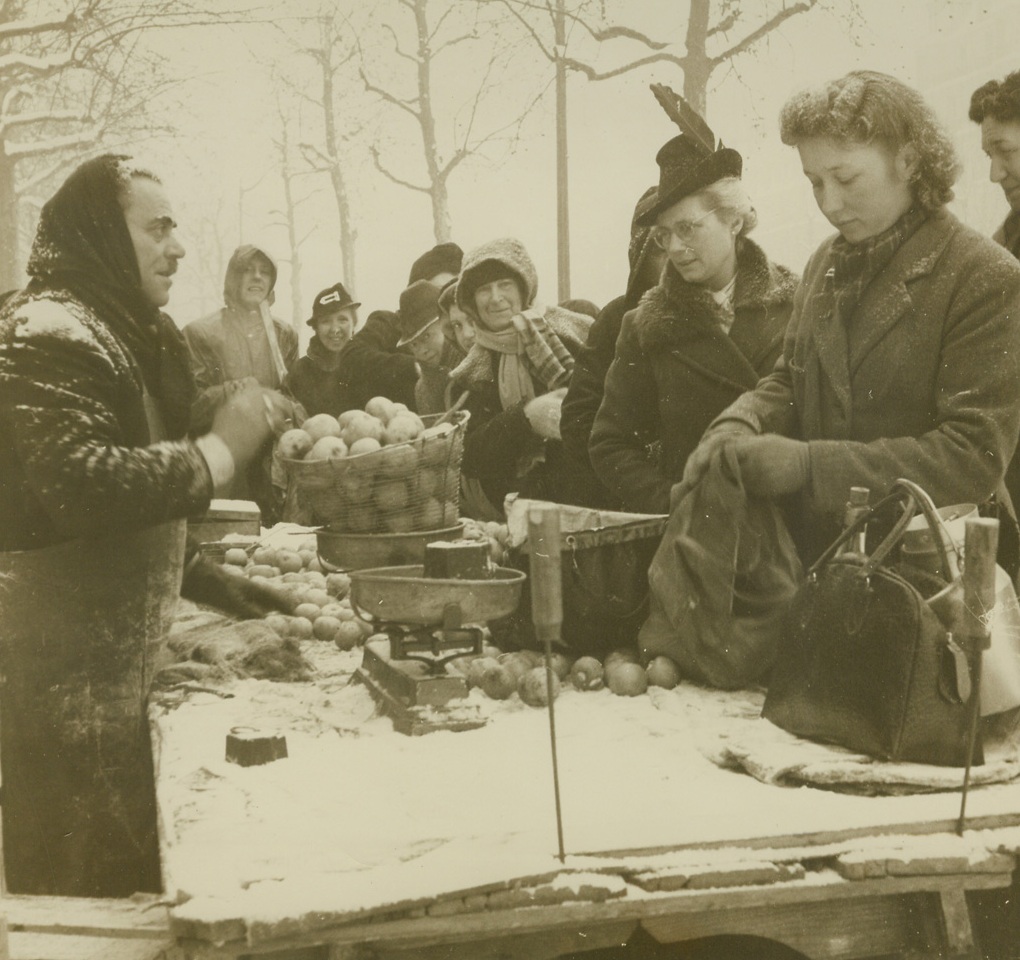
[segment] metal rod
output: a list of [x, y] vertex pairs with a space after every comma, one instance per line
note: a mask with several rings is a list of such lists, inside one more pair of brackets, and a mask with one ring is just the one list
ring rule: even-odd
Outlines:
[[553, 780], [559, 860], [565, 863], [565, 852], [559, 779], [552, 671], [552, 641], [559, 640], [562, 623], [562, 579], [559, 510], [551, 505], [534, 505], [529, 511], [528, 520], [532, 613], [538, 639], [542, 641], [544, 650]]

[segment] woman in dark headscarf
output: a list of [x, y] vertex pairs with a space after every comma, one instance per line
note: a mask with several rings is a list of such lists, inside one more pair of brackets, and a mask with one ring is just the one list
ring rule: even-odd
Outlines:
[[[162, 665], [165, 635], [181, 584], [185, 540], [184, 517], [204, 512], [213, 493], [270, 433], [262, 390], [242, 391], [219, 413], [211, 433], [194, 442], [184, 439], [194, 390], [182, 335], [162, 311], [182, 249], [176, 238], [169, 202], [158, 180], [123, 157], [106, 155], [81, 165], [43, 208], [28, 268], [32, 281], [0, 311], [0, 573], [3, 589], [3, 633], [0, 637], [0, 752], [4, 789], [2, 812], [7, 888], [14, 893], [118, 897], [161, 888], [145, 702], [153, 672]], [[222, 601], [224, 576], [199, 560], [188, 575], [196, 597]]]

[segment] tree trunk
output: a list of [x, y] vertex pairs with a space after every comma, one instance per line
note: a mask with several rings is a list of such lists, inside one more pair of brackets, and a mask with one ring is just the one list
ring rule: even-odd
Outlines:
[[322, 37], [322, 56], [321, 61], [323, 86], [323, 106], [326, 148], [330, 163], [330, 177], [336, 202], [340, 232], [341, 268], [344, 283], [349, 291], [357, 291], [356, 258], [357, 232], [353, 224], [348, 192], [339, 156], [340, 139], [336, 123], [336, 115], [332, 36], [324, 25]]
[[558, 301], [563, 302], [570, 298], [570, 261], [568, 132], [567, 113], [567, 72], [562, 56], [566, 43], [564, 0], [557, 0], [555, 26], [557, 54], [555, 68], [557, 147], [557, 247]]
[[445, 179], [441, 172], [431, 95], [431, 52], [429, 44], [429, 29], [427, 17], [428, 0], [415, 0], [414, 9], [418, 40], [417, 68], [419, 103], [419, 119], [429, 184], [429, 195], [431, 196], [435, 238], [437, 242], [449, 242], [451, 235], [448, 194]]
[[711, 4], [710, 0], [690, 0], [690, 8], [685, 42], [683, 94], [685, 98], [698, 113], [705, 117], [707, 104], [707, 87], [711, 71], [711, 63], [707, 51], [707, 41]]
[[22, 277], [18, 267], [21, 259], [18, 242], [19, 233], [17, 196], [15, 180], [16, 172], [16, 161], [6, 155], [0, 141], [0, 292], [8, 291], [22, 285]]
[[300, 329], [304, 312], [304, 307], [301, 286], [301, 270], [300, 245], [297, 228], [296, 205], [293, 193], [293, 171], [290, 164], [289, 153], [289, 139], [284, 118], [281, 149], [282, 159], [282, 176], [284, 191], [288, 241], [290, 249], [291, 277], [291, 326], [300, 338]]

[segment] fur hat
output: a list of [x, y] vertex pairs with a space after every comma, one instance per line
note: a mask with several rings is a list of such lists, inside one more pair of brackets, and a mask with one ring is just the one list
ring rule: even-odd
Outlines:
[[356, 308], [362, 304], [355, 302], [341, 282], [338, 282], [332, 286], [321, 291], [315, 298], [313, 302], [312, 315], [305, 323], [314, 328], [323, 318], [343, 308]]
[[401, 335], [396, 347], [404, 346], [412, 341], [439, 319], [439, 288], [427, 280], [417, 280], [408, 286], [401, 294], [397, 313]]
[[457, 276], [460, 272], [464, 254], [462, 249], [454, 242], [444, 242], [437, 245], [419, 257], [412, 265], [408, 280], [409, 286], [419, 280], [429, 280], [441, 273], [447, 273]]

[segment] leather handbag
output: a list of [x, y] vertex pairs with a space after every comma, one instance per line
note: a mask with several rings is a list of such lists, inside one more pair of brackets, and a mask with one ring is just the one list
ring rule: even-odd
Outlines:
[[[811, 739], [834, 743], [884, 760], [920, 762], [945, 766], [967, 766], [972, 697], [970, 661], [952, 635], [955, 598], [959, 597], [959, 586], [925, 574], [915, 577], [906, 566], [891, 563], [909, 522], [920, 509], [931, 529], [944, 572], [950, 568], [935, 511], [927, 494], [910, 481], [898, 480], [890, 494], [856, 519], [812, 566], [791, 605], [768, 686], [763, 716], [789, 732]], [[845, 550], [878, 512], [901, 501], [904, 512], [870, 556]], [[983, 763], [980, 743], [975, 743], [972, 763]]]

